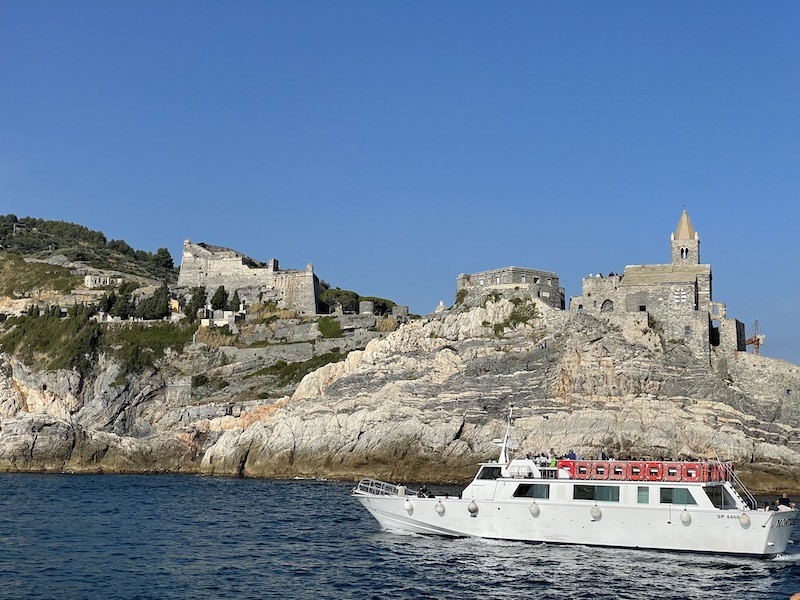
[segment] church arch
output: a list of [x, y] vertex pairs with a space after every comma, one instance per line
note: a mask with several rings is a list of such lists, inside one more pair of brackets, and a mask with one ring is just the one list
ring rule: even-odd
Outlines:
[[601, 308], [601, 312], [608, 312], [613, 310], [614, 306], [613, 300], [607, 299], [602, 303]]

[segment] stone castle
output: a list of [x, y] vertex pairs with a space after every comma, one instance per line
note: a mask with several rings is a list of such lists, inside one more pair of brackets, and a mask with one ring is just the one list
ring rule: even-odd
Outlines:
[[222, 285], [229, 294], [238, 292], [241, 299], [249, 303], [259, 300], [265, 302], [275, 302], [278, 307], [294, 310], [301, 314], [317, 314], [319, 307], [320, 283], [310, 263], [305, 270], [281, 270], [277, 259], [271, 259], [265, 264], [228, 248], [185, 240], [177, 286], [181, 288], [205, 287], [210, 296]]
[[626, 266], [622, 275], [615, 274], [590, 276], [582, 280], [582, 295], [570, 298], [570, 310], [611, 317], [634, 313], [646, 313], [649, 323], [662, 329], [667, 339], [684, 342], [698, 357], [710, 361], [712, 349], [717, 348], [727, 354], [746, 350], [744, 324], [735, 319], [726, 318], [726, 305], [712, 300], [712, 266], [700, 263], [700, 239], [691, 222], [688, 214], [684, 209], [675, 232], [671, 236], [671, 262], [666, 264]]
[[460, 274], [457, 281], [457, 292], [479, 293], [483, 291], [495, 291], [501, 293], [505, 291], [523, 291], [556, 309], [565, 309], [565, 290], [559, 286], [559, 276], [553, 272], [510, 266], [471, 274]]

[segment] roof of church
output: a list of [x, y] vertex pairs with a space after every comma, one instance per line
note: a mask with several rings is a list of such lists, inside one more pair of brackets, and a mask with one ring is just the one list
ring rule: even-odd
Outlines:
[[684, 209], [674, 234], [674, 239], [679, 240], [696, 240], [697, 234], [691, 223], [690, 219], [686, 210]]
[[659, 265], [632, 265], [626, 266], [621, 284], [623, 286], [646, 285], [665, 283], [694, 283], [698, 276], [711, 274], [711, 265], [695, 264], [690, 265], [670, 264], [661, 264]]

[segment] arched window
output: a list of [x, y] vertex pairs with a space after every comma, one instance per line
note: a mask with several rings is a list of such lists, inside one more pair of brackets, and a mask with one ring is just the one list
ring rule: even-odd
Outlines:
[[602, 303], [601, 307], [601, 311], [603, 312], [612, 311], [613, 309], [613, 301], [607, 299]]
[[687, 259], [689, 256], [689, 249], [686, 247], [682, 247], [680, 250], [680, 255], [681, 259]]

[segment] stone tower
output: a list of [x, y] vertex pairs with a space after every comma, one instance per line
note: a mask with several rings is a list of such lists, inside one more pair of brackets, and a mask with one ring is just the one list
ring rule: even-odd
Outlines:
[[699, 247], [700, 243], [698, 234], [693, 227], [686, 210], [684, 209], [675, 232], [671, 236], [671, 260], [672, 264], [685, 265], [700, 265]]

